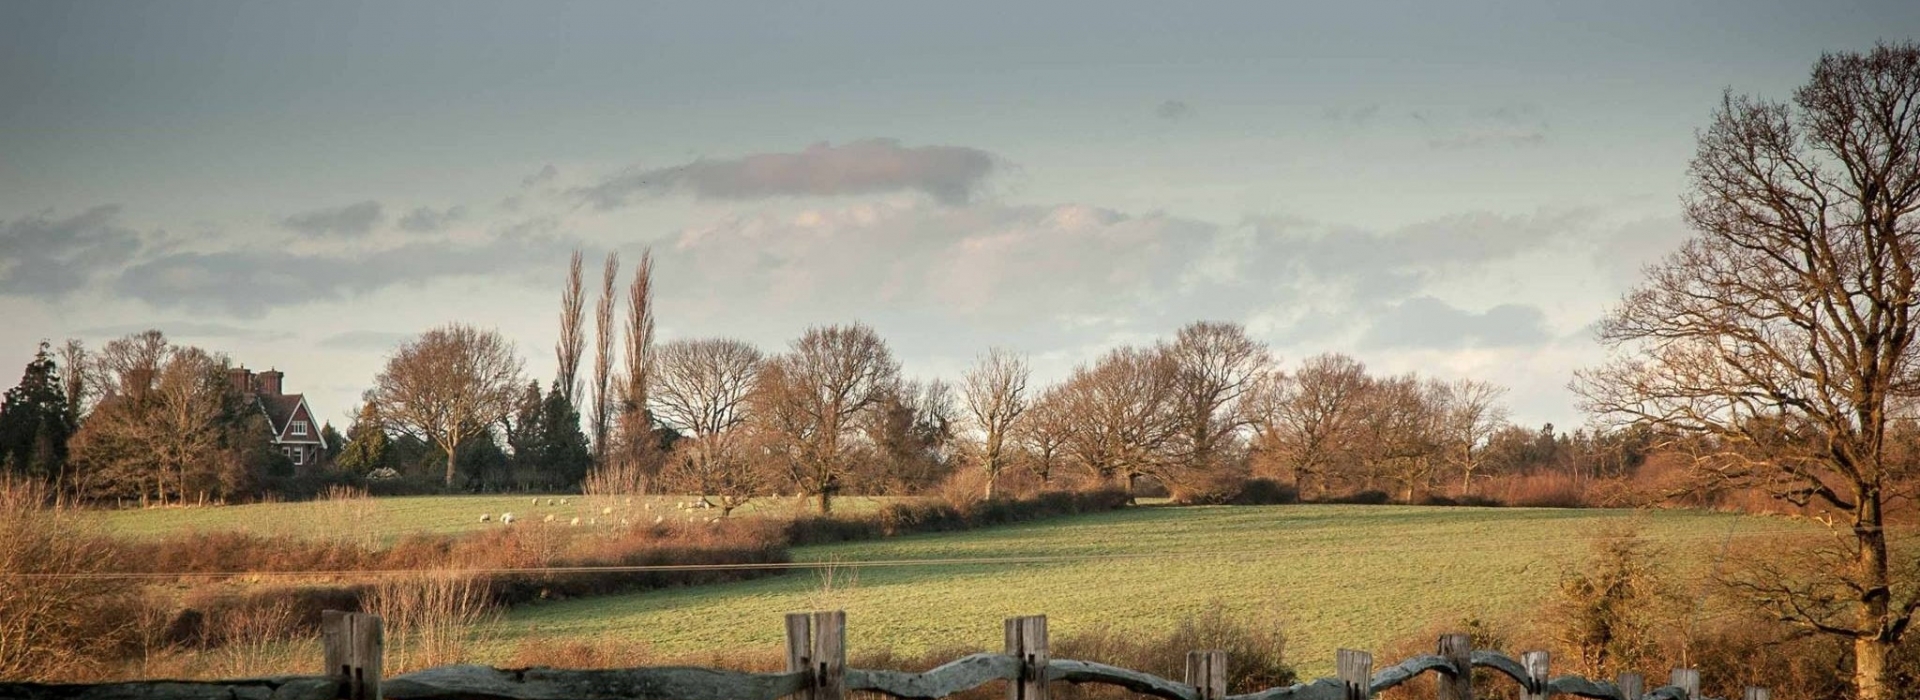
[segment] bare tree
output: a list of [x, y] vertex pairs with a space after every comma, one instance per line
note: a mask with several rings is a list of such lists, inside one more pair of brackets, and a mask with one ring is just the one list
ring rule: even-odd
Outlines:
[[1247, 336], [1245, 328], [1237, 324], [1218, 322], [1197, 322], [1182, 328], [1167, 349], [1178, 371], [1178, 410], [1180, 414], [1182, 461], [1187, 470], [1204, 471], [1216, 465], [1223, 445], [1243, 435], [1244, 430], [1252, 425], [1252, 415], [1242, 403], [1249, 394], [1272, 369], [1273, 359], [1267, 347]]
[[1021, 449], [1020, 459], [1027, 469], [1040, 479], [1043, 485], [1050, 484], [1055, 469], [1065, 457], [1067, 443], [1075, 428], [1063, 388], [1055, 385], [1040, 393], [1020, 419], [1012, 424], [1010, 438]]
[[1920, 417], [1902, 409], [1917, 394], [1914, 310], [1920, 295], [1920, 45], [1879, 46], [1867, 54], [1824, 54], [1790, 104], [1727, 94], [1698, 141], [1685, 213], [1696, 237], [1645, 273], [1646, 277], [1604, 321], [1600, 336], [1615, 352], [1614, 360], [1574, 380], [1589, 410], [1614, 422], [1648, 424], [1717, 447], [1700, 461], [1715, 475], [1739, 485], [1766, 489], [1787, 502], [1831, 509], [1849, 525], [1833, 545], [1829, 566], [1789, 569], [1761, 564], [1757, 575], [1736, 579], [1737, 588], [1779, 618], [1852, 643], [1856, 697], [1881, 700], [1895, 694], [1888, 654], [1906, 637], [1920, 598], [1912, 568], [1891, 566], [1884, 507], [1915, 474], [1914, 462], [1891, 453], [1895, 423]]
[[1507, 408], [1499, 402], [1507, 392], [1507, 388], [1488, 382], [1469, 379], [1461, 379], [1445, 385], [1445, 434], [1443, 441], [1448, 453], [1447, 459], [1461, 474], [1461, 495], [1471, 494], [1472, 477], [1484, 464], [1482, 451], [1493, 435], [1507, 424], [1508, 417]]
[[555, 347], [558, 370], [554, 389], [559, 392], [570, 406], [577, 406], [576, 397], [578, 386], [577, 378], [580, 361], [584, 352], [585, 338], [583, 332], [583, 253], [576, 249], [571, 256], [569, 271], [562, 294], [560, 320], [560, 335]]
[[61, 369], [61, 384], [68, 408], [70, 425], [78, 427], [90, 411], [94, 399], [98, 394], [98, 386], [89, 384], [87, 380], [87, 368], [95, 362], [93, 356], [79, 339], [68, 339], [58, 350], [58, 362]]
[[1398, 484], [1403, 502], [1412, 502], [1420, 488], [1429, 487], [1436, 468], [1444, 415], [1444, 389], [1438, 382], [1423, 381], [1416, 375], [1410, 374], [1372, 380], [1358, 401], [1360, 438], [1354, 445], [1360, 463], [1363, 488], [1374, 489], [1382, 479]]
[[1305, 360], [1290, 377], [1270, 379], [1259, 395], [1260, 439], [1262, 449], [1291, 466], [1297, 488], [1305, 495], [1312, 486], [1324, 491], [1336, 468], [1352, 459], [1361, 413], [1360, 401], [1370, 382], [1363, 365], [1351, 358], [1341, 354], [1323, 354]]
[[988, 477], [984, 496], [989, 499], [995, 496], [1000, 473], [1008, 461], [1007, 441], [1017, 422], [1027, 410], [1029, 401], [1026, 389], [1031, 372], [1024, 358], [1004, 349], [992, 348], [962, 377], [961, 388], [962, 400], [975, 427], [980, 431], [982, 467]]
[[1168, 354], [1156, 348], [1121, 347], [1110, 352], [1091, 366], [1080, 366], [1062, 387], [1066, 411], [1078, 427], [1066, 438], [1067, 453], [1083, 467], [1103, 478], [1112, 479], [1131, 493], [1141, 476], [1163, 476], [1171, 445], [1178, 438], [1181, 425], [1177, 408], [1178, 368]]
[[760, 476], [740, 455], [741, 427], [748, 419], [747, 405], [762, 363], [762, 352], [745, 342], [731, 339], [675, 340], [661, 345], [652, 360], [650, 404], [656, 420], [682, 434], [683, 453], [673, 461], [672, 480], [697, 494], [719, 496], [724, 514], [750, 500], [762, 487]]
[[521, 364], [510, 343], [496, 331], [484, 330], [461, 324], [451, 324], [430, 330], [400, 348], [387, 362], [368, 397], [381, 417], [397, 429], [406, 431], [442, 448], [447, 456], [445, 484], [452, 487], [455, 479], [457, 450], [468, 437], [489, 435], [491, 427], [512, 413], [521, 385]]
[[625, 346], [626, 369], [620, 395], [620, 406], [617, 414], [624, 460], [634, 466], [650, 470], [655, 463], [656, 449], [648, 406], [648, 397], [655, 330], [651, 291], [652, 257], [649, 249], [643, 252], [629, 290]]
[[899, 366], [888, 347], [873, 329], [862, 324], [810, 328], [791, 344], [789, 351], [765, 363], [754, 392], [754, 411], [767, 430], [780, 438], [778, 448], [794, 482], [816, 498], [822, 514], [831, 511], [831, 498], [848, 472], [850, 444], [860, 427], [858, 419], [891, 396], [900, 381]]
[[591, 395], [590, 420], [592, 427], [592, 445], [595, 465], [603, 466], [607, 463], [608, 451], [614, 405], [610, 395], [613, 383], [611, 378], [616, 329], [614, 311], [616, 302], [619, 265], [618, 252], [609, 252], [603, 267], [603, 282], [596, 308], [595, 324], [596, 332], [593, 382]]

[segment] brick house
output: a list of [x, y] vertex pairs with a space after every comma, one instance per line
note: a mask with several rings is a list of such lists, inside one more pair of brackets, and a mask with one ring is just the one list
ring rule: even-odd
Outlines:
[[291, 460], [297, 473], [306, 473], [324, 461], [328, 446], [321, 432], [321, 425], [314, 417], [302, 394], [288, 394], [283, 391], [284, 373], [272, 369], [256, 373], [243, 367], [229, 369], [229, 378], [234, 390], [245, 396], [251, 396], [266, 418], [273, 435], [272, 444]]

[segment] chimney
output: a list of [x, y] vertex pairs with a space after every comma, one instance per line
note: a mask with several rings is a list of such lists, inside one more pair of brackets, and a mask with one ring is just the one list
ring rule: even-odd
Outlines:
[[228, 374], [232, 391], [243, 396], [250, 395], [254, 392], [254, 376], [251, 370], [241, 367], [229, 368]]
[[271, 369], [270, 370], [257, 373], [257, 388], [259, 393], [264, 395], [277, 396], [282, 394], [282, 382], [284, 373]]

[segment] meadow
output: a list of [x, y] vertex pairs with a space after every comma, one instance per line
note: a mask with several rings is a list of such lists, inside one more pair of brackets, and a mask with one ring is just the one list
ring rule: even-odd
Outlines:
[[[971, 531], [797, 548], [796, 559], [826, 564], [821, 569], [743, 582], [545, 603], [509, 610], [477, 651], [481, 661], [501, 662], [512, 648], [582, 643], [644, 648], [667, 657], [744, 649], [767, 655], [782, 642], [781, 614], [822, 608], [848, 611], [850, 653], [885, 648], [901, 654], [998, 647], [1003, 617], [1045, 612], [1056, 635], [1098, 627], [1122, 634], [1164, 634], [1179, 619], [1215, 606], [1282, 628], [1288, 636], [1288, 656], [1307, 677], [1329, 674], [1336, 647], [1375, 649], [1441, 625], [1458, 626], [1471, 618], [1520, 630], [1541, 615], [1561, 573], [1586, 559], [1590, 540], [1604, 529], [1629, 523], [1665, 551], [1667, 563], [1686, 580], [1699, 580], [1731, 540], [1819, 535], [1821, 528], [1784, 519], [1692, 511], [1651, 511], [1293, 505], [1214, 507], [1150, 507]], [[918, 560], [1054, 557], [1057, 561], [914, 564]]]
[[[236, 531], [262, 535], [290, 535], [300, 537], [366, 539], [376, 543], [390, 543], [406, 535], [418, 533], [457, 535], [500, 527], [499, 516], [511, 512], [522, 522], [536, 522], [550, 515], [565, 523], [578, 516], [583, 522], [599, 517], [602, 508], [613, 507], [617, 516], [644, 523], [654, 517], [698, 518], [717, 517], [719, 510], [680, 511], [674, 505], [691, 500], [684, 496], [618, 497], [589, 497], [576, 494], [487, 494], [357, 498], [203, 507], [170, 507], [87, 511], [87, 515], [105, 534], [132, 539], [152, 539], [193, 531]], [[813, 512], [812, 500], [800, 498], [759, 498], [733, 513], [739, 517], [790, 517]], [[846, 497], [835, 500], [836, 513], [859, 514], [874, 511], [890, 499], [878, 497]], [[482, 523], [480, 514], [488, 514], [493, 519]]]

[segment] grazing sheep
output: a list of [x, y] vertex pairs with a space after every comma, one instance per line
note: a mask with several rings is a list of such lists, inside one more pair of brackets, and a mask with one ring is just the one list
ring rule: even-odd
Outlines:
[[588, 525], [593, 526], [597, 526], [597, 518], [590, 518], [588, 524]]
[[629, 497], [625, 500], [625, 505], [629, 506], [633, 505], [633, 498]]
[[566, 505], [569, 503], [569, 499], [564, 498], [560, 499], [560, 505]]
[[611, 515], [613, 510], [612, 507], [603, 507], [601, 510], [601, 515]]
[[483, 513], [479, 518], [479, 522], [483, 522], [483, 523], [491, 521], [491, 514]]
[[569, 526], [578, 526], [580, 523], [580, 517], [573, 517], [569, 523]]
[[512, 513], [508, 512], [502, 514], [501, 522], [505, 524], [512, 524], [515, 519]]
[[623, 517], [620, 522], [621, 526], [625, 527], [631, 524], [628, 518]]
[[539, 504], [539, 498], [536, 497], [531, 499], [531, 505], [537, 507]]
[[550, 523], [555, 520], [555, 515], [550, 513], [544, 517], [543, 522]]
[[650, 511], [651, 509], [651, 503], [643, 503], [643, 510]]
[[652, 524], [658, 525], [663, 523], [664, 519], [664, 515], [656, 516]]

